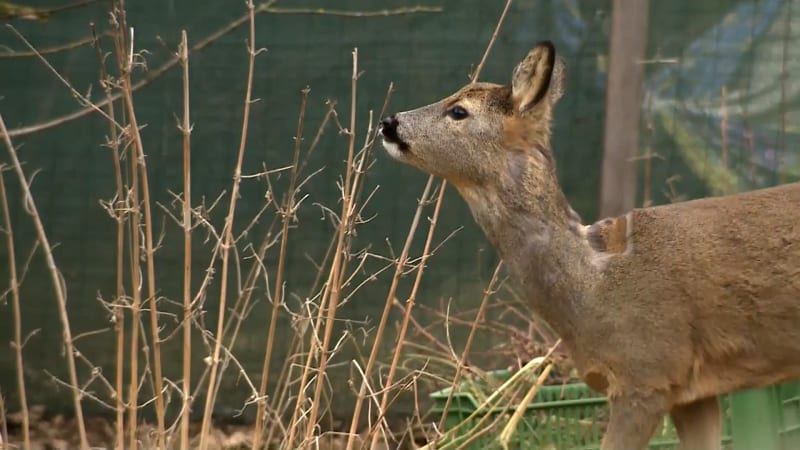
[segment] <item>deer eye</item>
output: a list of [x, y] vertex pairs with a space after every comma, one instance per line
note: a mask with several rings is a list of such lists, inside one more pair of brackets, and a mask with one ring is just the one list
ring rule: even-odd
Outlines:
[[468, 117], [469, 113], [461, 106], [454, 106], [448, 110], [447, 115], [454, 120], [462, 120]]

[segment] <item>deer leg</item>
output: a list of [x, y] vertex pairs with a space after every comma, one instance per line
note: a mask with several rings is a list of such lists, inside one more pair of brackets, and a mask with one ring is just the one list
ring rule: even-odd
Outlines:
[[721, 417], [719, 402], [715, 395], [686, 404], [678, 405], [672, 408], [670, 415], [679, 435], [681, 450], [721, 450]]
[[641, 450], [645, 449], [658, 424], [662, 420], [668, 409], [665, 401], [661, 396], [654, 395], [650, 396], [620, 396], [609, 400], [610, 414], [610, 420], [601, 445], [601, 450]]

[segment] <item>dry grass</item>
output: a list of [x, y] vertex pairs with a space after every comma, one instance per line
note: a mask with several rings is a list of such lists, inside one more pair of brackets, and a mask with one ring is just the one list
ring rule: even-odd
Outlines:
[[[0, 170], [0, 197], [9, 256], [9, 284], [16, 327], [14, 337], [20, 410], [13, 423], [22, 428], [21, 447], [32, 448], [31, 429], [41, 435], [43, 425], [67, 430], [51, 438], [85, 450], [94, 445], [121, 448], [295, 448], [409, 448], [435, 434], [418, 438], [408, 433], [434, 424], [439, 418], [427, 418], [421, 405], [400, 431], [386, 419], [400, 392], [411, 389], [419, 397], [420, 382], [454, 386], [472, 369], [467, 362], [478, 331], [520, 333], [486, 319], [491, 307], [525, 318], [510, 302], [490, 302], [503, 284], [499, 264], [484, 292], [480, 308], [463, 317], [451, 316], [446, 305], [436, 311], [445, 330], [463, 326], [470, 331], [462, 353], [415, 320], [413, 315], [427, 261], [435, 252], [434, 237], [446, 186], [430, 177], [422, 190], [401, 254], [382, 256], [354, 247], [354, 232], [367, 221], [363, 213], [375, 193], [366, 188], [365, 176], [375, 157], [376, 121], [386, 113], [393, 86], [388, 89], [380, 111], [369, 111], [367, 123], [358, 124], [358, 49], [353, 49], [349, 121], [342, 127], [336, 103], [332, 102], [309, 144], [305, 144], [308, 90], [302, 91], [291, 163], [248, 174], [244, 165], [250, 119], [255, 61], [261, 52], [255, 39], [258, 14], [333, 14], [360, 17], [431, 12], [436, 8], [414, 7], [391, 10], [353, 12], [277, 8], [274, 1], [248, 5], [245, 15], [192, 45], [184, 30], [173, 58], [136, 81], [133, 75], [147, 54], [137, 47], [134, 30], [127, 25], [124, 0], [112, 1], [109, 29], [99, 34], [92, 24], [89, 42], [96, 51], [103, 98], [96, 102], [79, 92], [47, 62], [47, 58], [18, 34], [47, 70], [55, 74], [78, 101], [80, 110], [44, 123], [9, 131], [0, 116], [0, 127], [10, 164], [37, 232], [37, 247], [47, 262], [60, 317], [69, 378], [56, 381], [71, 390], [74, 418], [43, 418], [39, 405], [32, 412], [26, 400], [17, 266], [4, 174]], [[75, 347], [66, 306], [66, 286], [30, 189], [31, 174], [25, 173], [12, 140], [92, 114], [100, 114], [108, 124], [107, 145], [114, 177], [114, 198], [101, 201], [115, 225], [115, 287], [113, 298], [101, 300], [110, 314], [116, 348], [114, 378], [109, 380]], [[191, 197], [192, 126], [189, 82], [191, 55], [244, 23], [248, 26], [248, 60], [240, 138], [230, 188], [211, 203]], [[340, 136], [347, 155], [338, 184], [341, 204], [320, 207], [332, 225], [329, 245], [317, 267], [316, 279], [298, 306], [287, 302], [287, 258], [295, 241], [297, 210], [308, 201], [301, 190], [319, 171], [308, 171], [308, 160], [330, 128]], [[182, 193], [172, 193], [172, 205], [154, 204], [145, 149], [137, 119], [135, 92], [175, 66], [181, 67], [183, 110], [176, 124], [182, 138]], [[370, 280], [384, 273], [393, 273], [377, 329], [362, 329], [372, 342], [366, 361], [350, 360], [355, 407], [351, 419], [340, 433], [326, 432], [323, 423], [333, 403], [352, 393], [330, 388], [326, 374], [344, 342], [356, 342], [352, 332], [335, 332], [341, 305]], [[163, 244], [157, 214], [181, 230], [183, 238], [182, 290], [177, 325], [170, 329], [165, 318], [171, 301], [159, 297], [157, 254]], [[234, 352], [245, 319], [263, 296], [270, 303], [262, 368], [257, 378], [246, 371]], [[245, 407], [256, 408], [256, 422], [245, 428], [222, 428], [211, 419], [224, 377], [235, 377], [251, 392]], [[262, 182], [269, 192], [256, 216], [244, 218], [237, 212], [243, 183]], [[171, 339], [181, 339], [181, 376], [173, 381], [164, 370], [162, 346]], [[391, 361], [379, 360], [393, 308], [401, 309], [403, 316]], [[273, 368], [280, 316], [292, 322], [292, 335], [279, 337], [290, 354], [277, 371]], [[422, 255], [411, 256], [411, 245], [425, 213], [433, 205]], [[89, 400], [113, 412], [113, 425], [83, 416], [83, 404]], [[395, 297], [402, 276], [415, 273], [412, 291], [404, 302]], [[508, 1], [472, 81], [477, 80], [510, 5]], [[197, 240], [210, 239], [206, 266], [197, 267]], [[197, 347], [205, 351], [205, 368], [198, 378], [191, 375]], [[210, 210], [227, 207], [221, 227], [210, 218]], [[254, 243], [246, 238], [259, 222], [266, 231]], [[288, 187], [278, 192], [272, 183], [277, 176], [288, 177]], [[155, 411], [155, 424], [142, 421], [143, 411]], [[113, 45], [108, 59], [101, 45], [107, 35]], [[90, 379], [79, 379], [77, 364], [90, 371]], [[380, 263], [376, 271], [365, 271], [368, 261]], [[104, 394], [87, 387], [96, 382], [103, 386]], [[209, 311], [217, 318], [215, 324], [205, 324]], [[191, 411], [201, 414], [199, 422], [191, 419]], [[362, 426], [365, 409], [368, 427]]]

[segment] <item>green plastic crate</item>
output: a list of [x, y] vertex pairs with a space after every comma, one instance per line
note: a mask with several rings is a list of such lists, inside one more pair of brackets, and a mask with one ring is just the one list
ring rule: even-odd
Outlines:
[[[510, 448], [533, 448], [545, 450], [580, 449], [588, 450], [599, 449], [608, 413], [606, 399], [581, 383], [541, 387], [527, 408], [510, 443]], [[800, 450], [800, 384], [791, 383], [739, 392], [720, 397], [723, 414], [722, 441], [724, 449], [739, 450]], [[466, 449], [500, 449], [497, 438], [501, 429], [514, 412], [517, 404], [488, 410], [472, 419], [462, 427], [453, 439], [463, 443], [465, 433], [472, 428], [481, 429], [501, 415], [500, 425], [491, 432], [477, 438]], [[471, 392], [479, 391], [485, 397], [491, 394], [486, 388], [469, 382], [463, 384], [454, 395], [444, 423], [446, 431], [465, 421], [482, 403]], [[677, 434], [669, 419], [665, 418], [650, 442], [649, 449], [671, 450], [679, 448]], [[433, 414], [441, 417], [450, 392], [449, 388], [430, 394], [434, 401]], [[511, 375], [506, 371], [496, 371], [489, 374], [498, 386]], [[476, 425], [485, 415], [489, 415], [480, 427]]]

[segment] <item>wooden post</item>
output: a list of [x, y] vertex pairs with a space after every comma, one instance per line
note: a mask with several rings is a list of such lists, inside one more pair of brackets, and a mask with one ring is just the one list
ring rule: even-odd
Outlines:
[[600, 215], [605, 217], [623, 214], [636, 206], [636, 184], [638, 167], [634, 160], [639, 151], [639, 124], [643, 89], [644, 67], [641, 61], [645, 59], [648, 23], [648, 0], [612, 0], [612, 10], [607, 79], [605, 126], [604, 131], [604, 150], [601, 179]]

